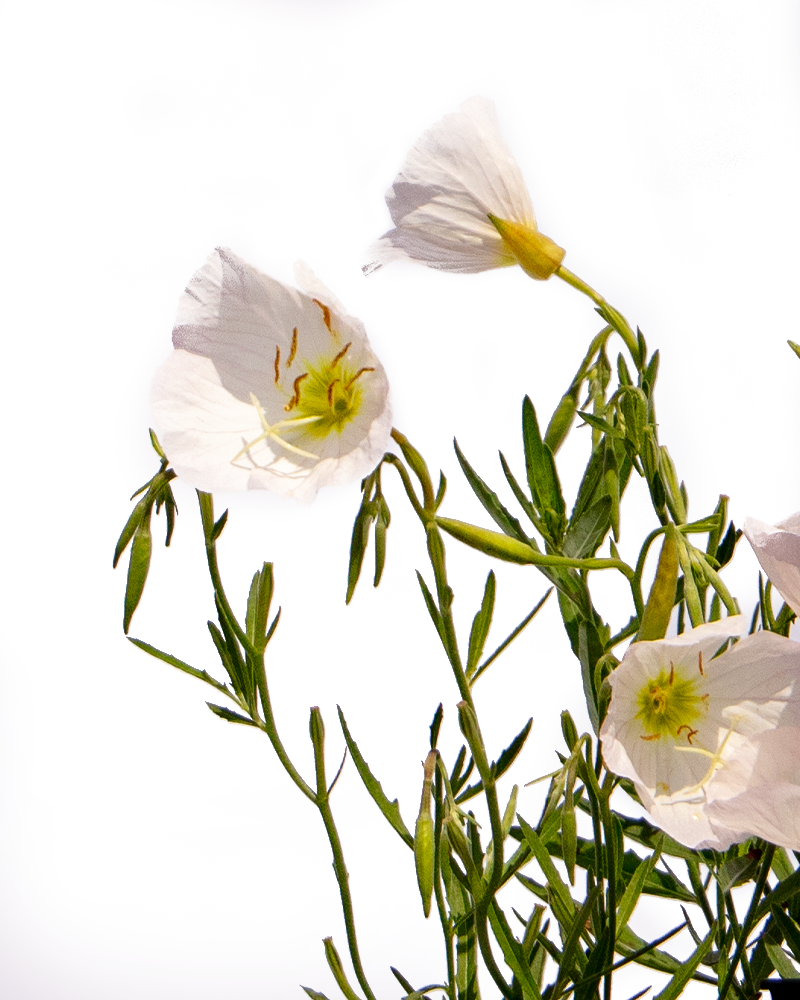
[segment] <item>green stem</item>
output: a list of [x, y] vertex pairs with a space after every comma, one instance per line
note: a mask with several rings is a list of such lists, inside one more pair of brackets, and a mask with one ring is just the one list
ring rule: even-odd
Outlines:
[[729, 966], [719, 994], [719, 1000], [724, 1000], [732, 983], [736, 969], [745, 950], [750, 933], [755, 922], [755, 917], [771, 866], [775, 851], [775, 846], [770, 844], [765, 847], [761, 862], [761, 868], [746, 916], [742, 926], [733, 958]]
[[277, 730], [268, 687], [263, 653], [256, 659], [256, 679], [264, 715], [263, 729], [266, 733], [279, 760], [289, 776], [304, 795], [316, 804], [317, 797], [314, 791], [301, 776], [291, 761], [282, 743]]
[[320, 735], [318, 739], [314, 739], [312, 729], [317, 790], [315, 800], [324, 824], [333, 855], [333, 866], [340, 893], [341, 903], [350, 955], [356, 977], [364, 992], [369, 1000], [376, 1000], [364, 972], [358, 947], [353, 910], [352, 899], [349, 888], [349, 876], [345, 863], [341, 842], [329, 803], [329, 796], [325, 772], [324, 751], [324, 729], [317, 709], [313, 709], [319, 719]]
[[568, 284], [575, 288], [587, 296], [601, 308], [610, 309], [624, 321], [616, 328], [625, 343], [638, 369], [645, 359], [640, 359], [640, 352], [639, 345], [623, 318], [601, 295], [579, 277], [561, 264], [554, 273]]

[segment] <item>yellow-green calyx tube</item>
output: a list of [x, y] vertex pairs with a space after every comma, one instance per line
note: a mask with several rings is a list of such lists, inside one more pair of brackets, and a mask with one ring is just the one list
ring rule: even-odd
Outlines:
[[434, 823], [431, 813], [431, 785], [437, 757], [436, 750], [431, 750], [424, 764], [424, 781], [420, 809], [415, 828], [414, 847], [416, 874], [425, 917], [429, 917], [434, 879], [435, 845]]
[[565, 251], [552, 240], [533, 227], [501, 219], [489, 214], [489, 218], [499, 233], [508, 249], [525, 272], [534, 279], [546, 281], [558, 268], [564, 259]]

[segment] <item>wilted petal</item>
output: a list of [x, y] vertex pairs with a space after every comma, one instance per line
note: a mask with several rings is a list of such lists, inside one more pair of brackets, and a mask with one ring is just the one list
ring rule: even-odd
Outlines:
[[532, 206], [522, 175], [499, 131], [492, 103], [476, 96], [463, 103], [460, 111], [447, 115], [419, 138], [385, 198], [396, 228], [386, 233], [370, 250], [370, 259], [363, 269], [367, 275], [393, 259], [408, 257], [439, 269], [467, 274], [520, 263], [489, 217], [512, 223], [548, 244], [548, 251], [557, 255], [559, 264], [564, 252], [538, 233]]
[[743, 530], [755, 553], [764, 571], [783, 598], [796, 614], [800, 614], [800, 511], [774, 526], [765, 523], [754, 518], [746, 518]]
[[379, 462], [387, 447], [391, 423], [387, 378], [372, 350], [361, 322], [345, 314], [340, 304], [325, 290], [313, 296], [285, 286], [256, 271], [229, 251], [218, 248], [191, 280], [180, 302], [172, 339], [176, 350], [155, 376], [151, 398], [165, 451], [177, 474], [201, 490], [262, 488], [309, 501], [322, 486], [340, 484], [361, 478]]

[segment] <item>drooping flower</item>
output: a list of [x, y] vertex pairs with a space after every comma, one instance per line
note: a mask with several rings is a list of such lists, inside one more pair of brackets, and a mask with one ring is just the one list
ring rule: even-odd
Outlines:
[[738, 616], [703, 625], [675, 638], [632, 644], [610, 678], [613, 696], [600, 734], [606, 766], [614, 773], [630, 778], [653, 821], [674, 839], [689, 847], [722, 849], [756, 835], [788, 848], [800, 849], [800, 644], [766, 631], [747, 636], [715, 656], [728, 640], [747, 629], [743, 618]]
[[267, 277], [226, 249], [216, 249], [190, 281], [180, 301], [173, 333], [174, 351], [154, 377], [151, 400], [163, 447], [177, 475], [202, 491], [262, 488], [308, 502], [322, 486], [343, 484], [363, 477], [379, 462], [388, 445], [391, 422], [388, 383], [384, 369], [372, 351], [362, 324], [346, 314], [341, 304], [309, 275], [305, 282], [315, 286], [309, 295]]
[[410, 258], [442, 270], [469, 273], [518, 264], [533, 278], [546, 279], [561, 265], [565, 251], [538, 231], [530, 198], [519, 168], [500, 134], [492, 102], [475, 96], [462, 104], [460, 111], [449, 114], [423, 134], [408, 154], [407, 160], [385, 197], [395, 226], [370, 248], [370, 259], [362, 268], [367, 275], [393, 259]]
[[800, 614], [800, 511], [774, 526], [769, 525], [754, 518], [746, 518], [743, 530], [755, 553], [764, 571], [783, 598], [796, 614]]

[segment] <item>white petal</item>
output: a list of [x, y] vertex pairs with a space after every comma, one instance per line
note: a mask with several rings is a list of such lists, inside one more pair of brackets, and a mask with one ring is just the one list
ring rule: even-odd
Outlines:
[[[346, 314], [337, 299], [307, 272], [316, 295], [307, 295], [264, 276], [228, 250], [217, 249], [193, 278], [180, 301], [173, 339], [176, 351], [156, 375], [152, 392], [153, 406], [167, 456], [178, 475], [202, 490], [264, 488], [305, 501], [312, 499], [321, 486], [359, 480], [376, 466], [388, 446], [391, 423], [388, 382], [383, 368], [371, 349], [362, 323]], [[338, 371], [338, 395], [356, 403], [345, 421], [332, 420], [331, 386], [325, 387]], [[303, 411], [302, 388], [311, 414]]]
[[489, 214], [534, 228], [536, 223], [529, 195], [520, 171], [500, 133], [493, 104], [476, 96], [466, 101], [458, 112], [447, 115], [422, 135], [409, 152], [406, 162], [385, 198], [396, 227], [370, 248], [370, 259], [363, 271], [370, 273], [388, 261], [401, 257], [419, 260], [435, 268], [464, 273], [473, 273], [517, 262], [488, 218]]
[[754, 518], [746, 518], [743, 529], [764, 571], [783, 598], [796, 614], [800, 614], [800, 511], [773, 527]]
[[240, 401], [222, 386], [218, 372], [210, 359], [182, 350], [175, 350], [155, 374], [151, 390], [151, 404], [159, 431], [159, 438], [177, 476], [203, 491], [247, 489], [251, 470], [242, 464], [232, 464], [231, 460], [246, 443], [255, 439], [262, 431], [255, 407]]

